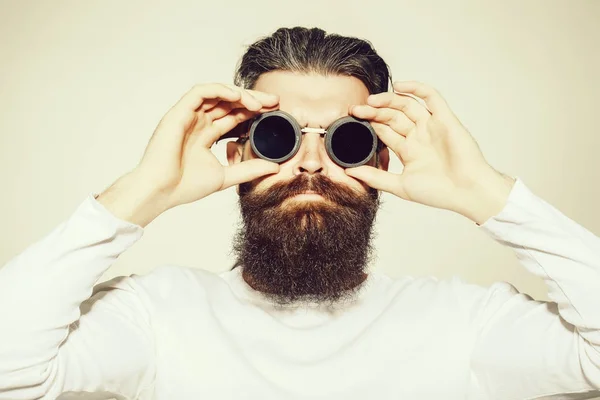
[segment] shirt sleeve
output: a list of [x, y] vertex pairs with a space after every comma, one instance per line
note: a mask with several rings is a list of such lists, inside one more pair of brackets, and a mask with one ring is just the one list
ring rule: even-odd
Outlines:
[[72, 216], [39, 241], [30, 246], [0, 269], [0, 399], [55, 399], [64, 391], [103, 391], [120, 393], [132, 398], [143, 398], [143, 392], [153, 378], [152, 373], [154, 349], [149, 311], [144, 302], [144, 296], [133, 277], [122, 277], [93, 288], [101, 276], [120, 255], [142, 237], [143, 231], [141, 227], [117, 218], [96, 201], [93, 195], [89, 195]]
[[499, 242], [513, 249], [523, 266], [530, 272], [543, 279], [547, 286], [550, 302], [535, 301], [505, 283], [495, 284], [480, 300], [477, 337], [471, 364], [481, 398], [510, 400], [547, 398], [558, 399], [580, 399], [600, 396], [595, 390], [600, 389], [600, 239], [530, 192], [521, 180], [517, 179], [507, 204], [500, 214], [487, 221], [480, 228]]

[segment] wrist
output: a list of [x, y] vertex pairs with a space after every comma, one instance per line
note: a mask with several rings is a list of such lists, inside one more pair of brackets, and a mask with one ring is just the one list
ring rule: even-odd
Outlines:
[[459, 213], [468, 218], [477, 224], [482, 225], [489, 219], [500, 213], [506, 205], [510, 194], [516, 180], [491, 168], [487, 172], [483, 174], [475, 180], [469, 191], [465, 194], [461, 209]]
[[157, 217], [168, 209], [167, 203], [165, 197], [157, 190], [138, 176], [133, 171], [120, 178], [97, 197], [97, 201], [118, 218], [140, 226], [145, 227]]

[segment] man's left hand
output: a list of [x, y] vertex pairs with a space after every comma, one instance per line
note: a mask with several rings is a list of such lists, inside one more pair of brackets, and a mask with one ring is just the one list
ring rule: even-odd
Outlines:
[[[443, 97], [434, 89], [421, 82], [394, 82], [394, 93], [387, 92], [369, 96], [366, 105], [351, 106], [349, 111], [352, 116], [370, 121], [377, 134], [387, 147], [396, 154], [405, 167], [400, 175], [367, 166], [346, 169], [346, 174], [362, 181], [368, 186], [394, 194], [403, 199], [438, 208], [451, 210], [463, 215], [480, 224], [501, 211], [506, 202], [514, 183], [514, 179], [498, 172], [488, 164], [475, 140], [450, 109]], [[426, 107], [413, 98], [406, 94], [422, 99]]]

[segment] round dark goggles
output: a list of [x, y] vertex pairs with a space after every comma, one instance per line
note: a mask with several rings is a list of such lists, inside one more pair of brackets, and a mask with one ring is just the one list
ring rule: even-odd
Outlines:
[[238, 138], [239, 142], [244, 143], [249, 140], [253, 150], [258, 157], [273, 162], [282, 163], [293, 157], [299, 150], [303, 133], [317, 133], [324, 137], [327, 154], [336, 163], [345, 168], [356, 167], [367, 163], [384, 145], [378, 137], [369, 122], [349, 116], [341, 118], [333, 122], [327, 129], [315, 128], [301, 128], [293, 116], [281, 110], [278, 110], [262, 114], [252, 120], [249, 131]]

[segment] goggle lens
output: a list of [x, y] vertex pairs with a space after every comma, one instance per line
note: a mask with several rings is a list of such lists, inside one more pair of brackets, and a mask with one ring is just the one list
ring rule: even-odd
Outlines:
[[346, 122], [337, 128], [331, 138], [331, 151], [342, 163], [349, 164], [357, 164], [362, 162], [366, 162], [370, 158], [374, 139], [370, 130], [364, 125], [358, 122]]

